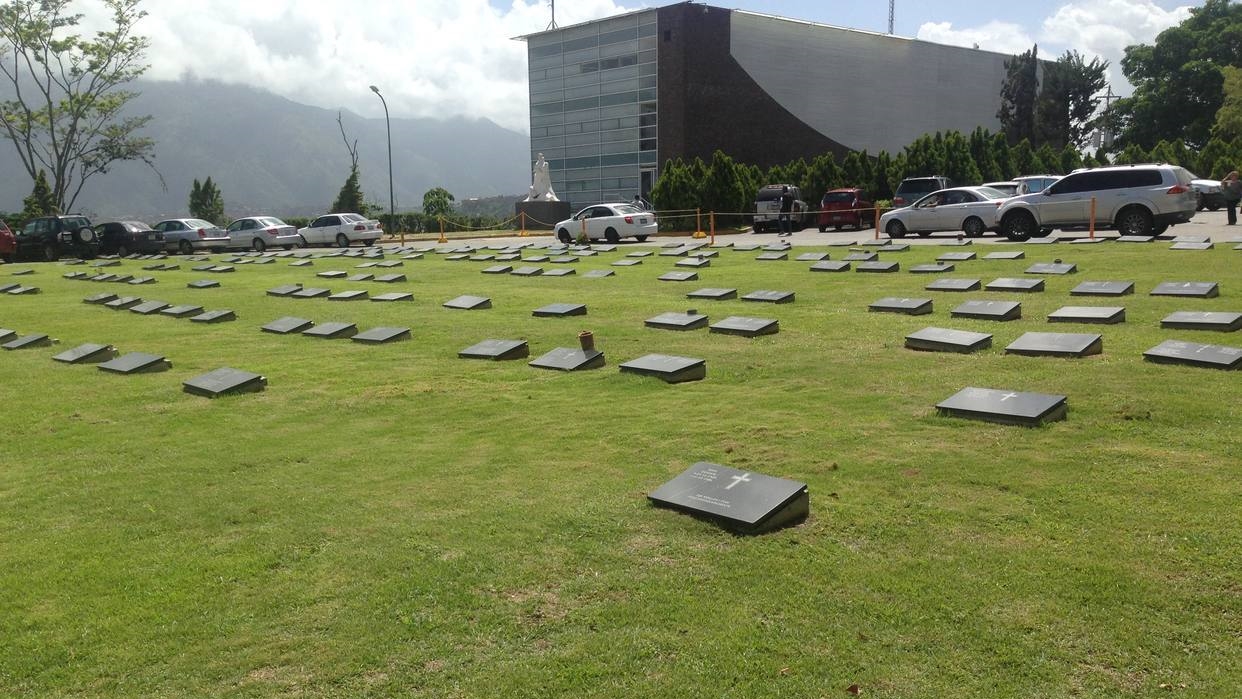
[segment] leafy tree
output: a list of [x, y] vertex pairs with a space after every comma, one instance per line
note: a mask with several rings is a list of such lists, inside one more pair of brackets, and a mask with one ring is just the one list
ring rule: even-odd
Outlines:
[[201, 185], [197, 178], [193, 180], [188, 206], [191, 216], [212, 222], [219, 225], [226, 224], [222, 194], [209, 175]]
[[[749, 211], [756, 191], [747, 191], [746, 182], [742, 166], [720, 150], [715, 150], [706, 178], [703, 184], [699, 206], [706, 212], [713, 211], [719, 214], [739, 214]], [[739, 216], [736, 220], [732, 217], [721, 220], [718, 214], [717, 224], [727, 225], [743, 221]]]
[[440, 217], [447, 217], [451, 215], [453, 211], [453, 207], [452, 203], [455, 199], [454, 196], [442, 187], [436, 187], [424, 193], [422, 210], [425, 216], [433, 218]]
[[999, 179], [1006, 180], [1021, 174], [1033, 174], [1029, 172], [1020, 172], [1016, 169], [1005, 133], [997, 133], [992, 138], [992, 148], [993, 158], [997, 165]]
[[1087, 63], [1076, 51], [1068, 51], [1055, 62], [1045, 63], [1043, 83], [1035, 107], [1035, 143], [1049, 144], [1058, 149], [1066, 145], [1082, 145], [1093, 128], [1092, 118], [1096, 111], [1098, 100], [1095, 95], [1106, 86], [1108, 62], [1097, 58]]
[[350, 168], [350, 173], [332, 205], [330, 213], [357, 213], [364, 216], [368, 215], [369, 206], [359, 185], [359, 171], [355, 164]]
[[815, 157], [809, 165], [808, 191], [804, 191], [804, 196], [809, 198], [813, 208], [818, 208], [818, 203], [824, 193], [832, 189], [842, 186], [843, 178], [842, 171], [831, 153], [824, 153]]
[[1037, 167], [1043, 168], [1038, 173], [1057, 174], [1066, 174], [1066, 171], [1062, 171], [1060, 167], [1061, 155], [1060, 151], [1053, 148], [1049, 143], [1045, 143], [1036, 150]]
[[23, 209], [22, 218], [27, 219], [57, 214], [59, 210], [46, 178], [44, 171], [40, 170], [36, 176], [31, 194], [23, 200]]
[[147, 14], [138, 8], [140, 0], [99, 0], [111, 13], [111, 24], [88, 39], [75, 32], [84, 15], [71, 13], [72, 0], [10, 0], [0, 6], [0, 73], [8, 80], [17, 99], [0, 102], [0, 133], [14, 145], [18, 161], [33, 181], [43, 169], [49, 173], [52, 196], [59, 210], [71, 210], [85, 183], [95, 175], [106, 174], [115, 162], [131, 160], [145, 163], [154, 170], [154, 141], [137, 134], [152, 118], [148, 116], [124, 116], [127, 105], [138, 94], [121, 88], [146, 71], [143, 55], [150, 42], [135, 33], [135, 24]]
[[1023, 175], [1042, 174], [1044, 170], [1028, 139], [1023, 139], [1011, 149], [1011, 160], [1016, 173]]
[[1119, 100], [1113, 107], [1119, 122], [1118, 142], [1123, 146], [1134, 144], [1150, 149], [1161, 139], [1181, 138], [1194, 149], [1206, 145], [1217, 113], [1223, 102], [1224, 77], [1222, 71], [1225, 66], [1242, 67], [1242, 3], [1232, 3], [1227, 0], [1206, 0], [1202, 7], [1192, 8], [1189, 17], [1177, 26], [1161, 32], [1152, 46], [1144, 44], [1127, 47], [1121, 65], [1125, 75], [1135, 88], [1132, 97]]
[[1242, 68], [1234, 66], [1226, 66], [1222, 68], [1223, 86], [1223, 95], [1222, 104], [1216, 115], [1211, 132], [1212, 136], [1226, 140], [1231, 140], [1242, 137]]
[[1114, 159], [1115, 164], [1122, 165], [1148, 162], [1150, 158], [1144, 149], [1136, 143], [1131, 143], [1124, 148]]
[[997, 114], [1003, 130], [1011, 144], [1016, 144], [1024, 139], [1034, 140], [1035, 136], [1035, 108], [1038, 88], [1037, 65], [1037, 44], [1032, 49], [1005, 61], [1006, 78], [1001, 91], [1001, 106]]
[[882, 150], [877, 156], [874, 165], [872, 179], [866, 186], [869, 193], [873, 199], [891, 199], [893, 195], [893, 190], [889, 183], [894, 164], [888, 152]]
[[1066, 144], [1059, 154], [1059, 168], [1056, 170], [1061, 174], [1070, 174], [1073, 170], [1087, 166], [1081, 154], [1076, 147], [1070, 144]]
[[960, 132], [952, 131], [944, 135], [945, 165], [942, 174], [959, 184], [976, 184], [983, 181], [980, 170], [972, 156], [969, 142]]
[[1005, 176], [1001, 173], [996, 161], [991, 145], [991, 137], [987, 130], [981, 127], [976, 127], [975, 131], [971, 134], [968, 145], [971, 156], [979, 170], [981, 182], [989, 182], [1003, 180]]
[[842, 186], [855, 187], [860, 187], [865, 186], [867, 179], [865, 175], [863, 166], [864, 160], [862, 154], [856, 151], [850, 151], [843, 160], [840, 167], [841, 175], [840, 179]]

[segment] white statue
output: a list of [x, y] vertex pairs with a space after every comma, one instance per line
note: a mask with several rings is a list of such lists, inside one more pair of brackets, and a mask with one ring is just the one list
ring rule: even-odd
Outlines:
[[560, 201], [551, 187], [550, 167], [543, 154], [539, 153], [533, 169], [533, 183], [530, 188], [526, 201]]

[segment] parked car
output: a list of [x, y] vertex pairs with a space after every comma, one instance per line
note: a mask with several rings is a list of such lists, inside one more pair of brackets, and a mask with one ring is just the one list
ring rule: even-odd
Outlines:
[[27, 222], [20, 231], [16, 233], [16, 251], [15, 256], [54, 261], [67, 253], [83, 259], [95, 258], [99, 250], [98, 237], [87, 217], [75, 214], [71, 215], [38, 217]]
[[382, 229], [379, 221], [369, 219], [357, 213], [335, 213], [321, 216], [313, 220], [307, 227], [297, 230], [306, 245], [335, 245], [343, 248], [360, 241], [364, 246], [369, 246], [381, 237]]
[[229, 247], [230, 239], [227, 231], [206, 220], [191, 218], [171, 219], [158, 222], [151, 228], [162, 233], [166, 250], [174, 250], [183, 254], [190, 254], [197, 250], [207, 250], [221, 251]]
[[985, 183], [980, 186], [997, 190], [1009, 196], [1014, 196], [1018, 194], [1019, 183], [1015, 181], [998, 181]]
[[859, 188], [840, 188], [827, 191], [821, 199], [818, 217], [818, 230], [824, 233], [830, 225], [836, 230], [840, 230], [848, 224], [858, 231], [865, 226], [870, 227], [874, 222], [875, 212], [873, 203], [865, 191]]
[[788, 187], [794, 198], [792, 210], [790, 214], [790, 223], [792, 230], [800, 230], [806, 227], [809, 215], [807, 204], [802, 198], [802, 194], [799, 187], [793, 185], [777, 184], [763, 186], [756, 194], [755, 209], [755, 214], [753, 218], [753, 229], [756, 233], [779, 230], [780, 201], [784, 188]]
[[924, 196], [932, 192], [953, 187], [953, 184], [949, 178], [942, 176], [924, 176], [907, 178], [900, 183], [894, 193], [892, 204], [894, 208], [908, 206]]
[[970, 238], [981, 237], [985, 231], [997, 229], [997, 213], [1001, 204], [1007, 197], [1002, 191], [986, 187], [960, 187], [941, 190], [928, 194], [909, 206], [886, 212], [880, 219], [880, 228], [891, 238], [901, 238], [912, 232], [924, 237], [938, 231], [960, 231]]
[[13, 233], [4, 221], [0, 220], [0, 261], [6, 262], [10, 262], [14, 260], [17, 249], [16, 239]]
[[1162, 234], [1169, 226], [1189, 221], [1197, 208], [1197, 197], [1190, 185], [1194, 176], [1182, 167], [1166, 164], [1142, 164], [1078, 170], [1062, 178], [1042, 191], [1010, 198], [1003, 203], [999, 211], [1000, 232], [1016, 242], [1045, 235], [1054, 228], [1086, 226], [1091, 223], [1091, 200], [1095, 201], [1095, 223], [1097, 227], [1114, 228], [1124, 235], [1147, 236]]
[[623, 237], [633, 237], [641, 242], [657, 232], [658, 225], [656, 216], [651, 212], [645, 211], [629, 203], [609, 203], [589, 206], [579, 211], [570, 219], [557, 223], [555, 227], [558, 240], [564, 243], [571, 243], [584, 231], [589, 240], [603, 239], [611, 243], [616, 243]]
[[282, 247], [286, 249], [303, 246], [302, 238], [298, 234], [297, 229], [287, 224], [278, 218], [267, 216], [254, 216], [236, 219], [226, 228], [229, 238], [228, 248], [250, 248], [256, 251], [262, 251], [269, 247]]
[[1196, 210], [1203, 210], [1216, 211], [1225, 205], [1220, 181], [1208, 179], [1193, 179], [1190, 186], [1196, 192]]
[[133, 253], [149, 254], [163, 252], [165, 247], [163, 232], [154, 230], [145, 223], [133, 221], [115, 221], [96, 225], [95, 230], [98, 235], [100, 243], [99, 252], [103, 254], [113, 254], [124, 256]]
[[1017, 193], [1018, 195], [1034, 193], [1042, 191], [1060, 179], [1060, 175], [1033, 175], [1029, 176], [1021, 176], [1013, 179], [1018, 184]]

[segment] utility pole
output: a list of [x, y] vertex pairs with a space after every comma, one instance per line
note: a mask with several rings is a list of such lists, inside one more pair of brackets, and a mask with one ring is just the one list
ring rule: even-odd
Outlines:
[[888, 25], [888, 34], [891, 35], [894, 33], [895, 7], [895, 0], [889, 0]]
[[545, 31], [553, 30], [558, 28], [555, 18], [555, 0], [550, 0], [551, 12], [551, 20]]

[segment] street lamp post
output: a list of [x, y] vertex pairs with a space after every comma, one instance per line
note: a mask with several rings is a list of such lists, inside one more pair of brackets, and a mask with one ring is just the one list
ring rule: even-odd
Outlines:
[[388, 161], [390, 196], [390, 225], [395, 229], [396, 227], [395, 210], [395, 198], [393, 186], [392, 152], [391, 127], [386, 101], [377, 86], [371, 84], [370, 89], [380, 98], [384, 108], [387, 133]]

